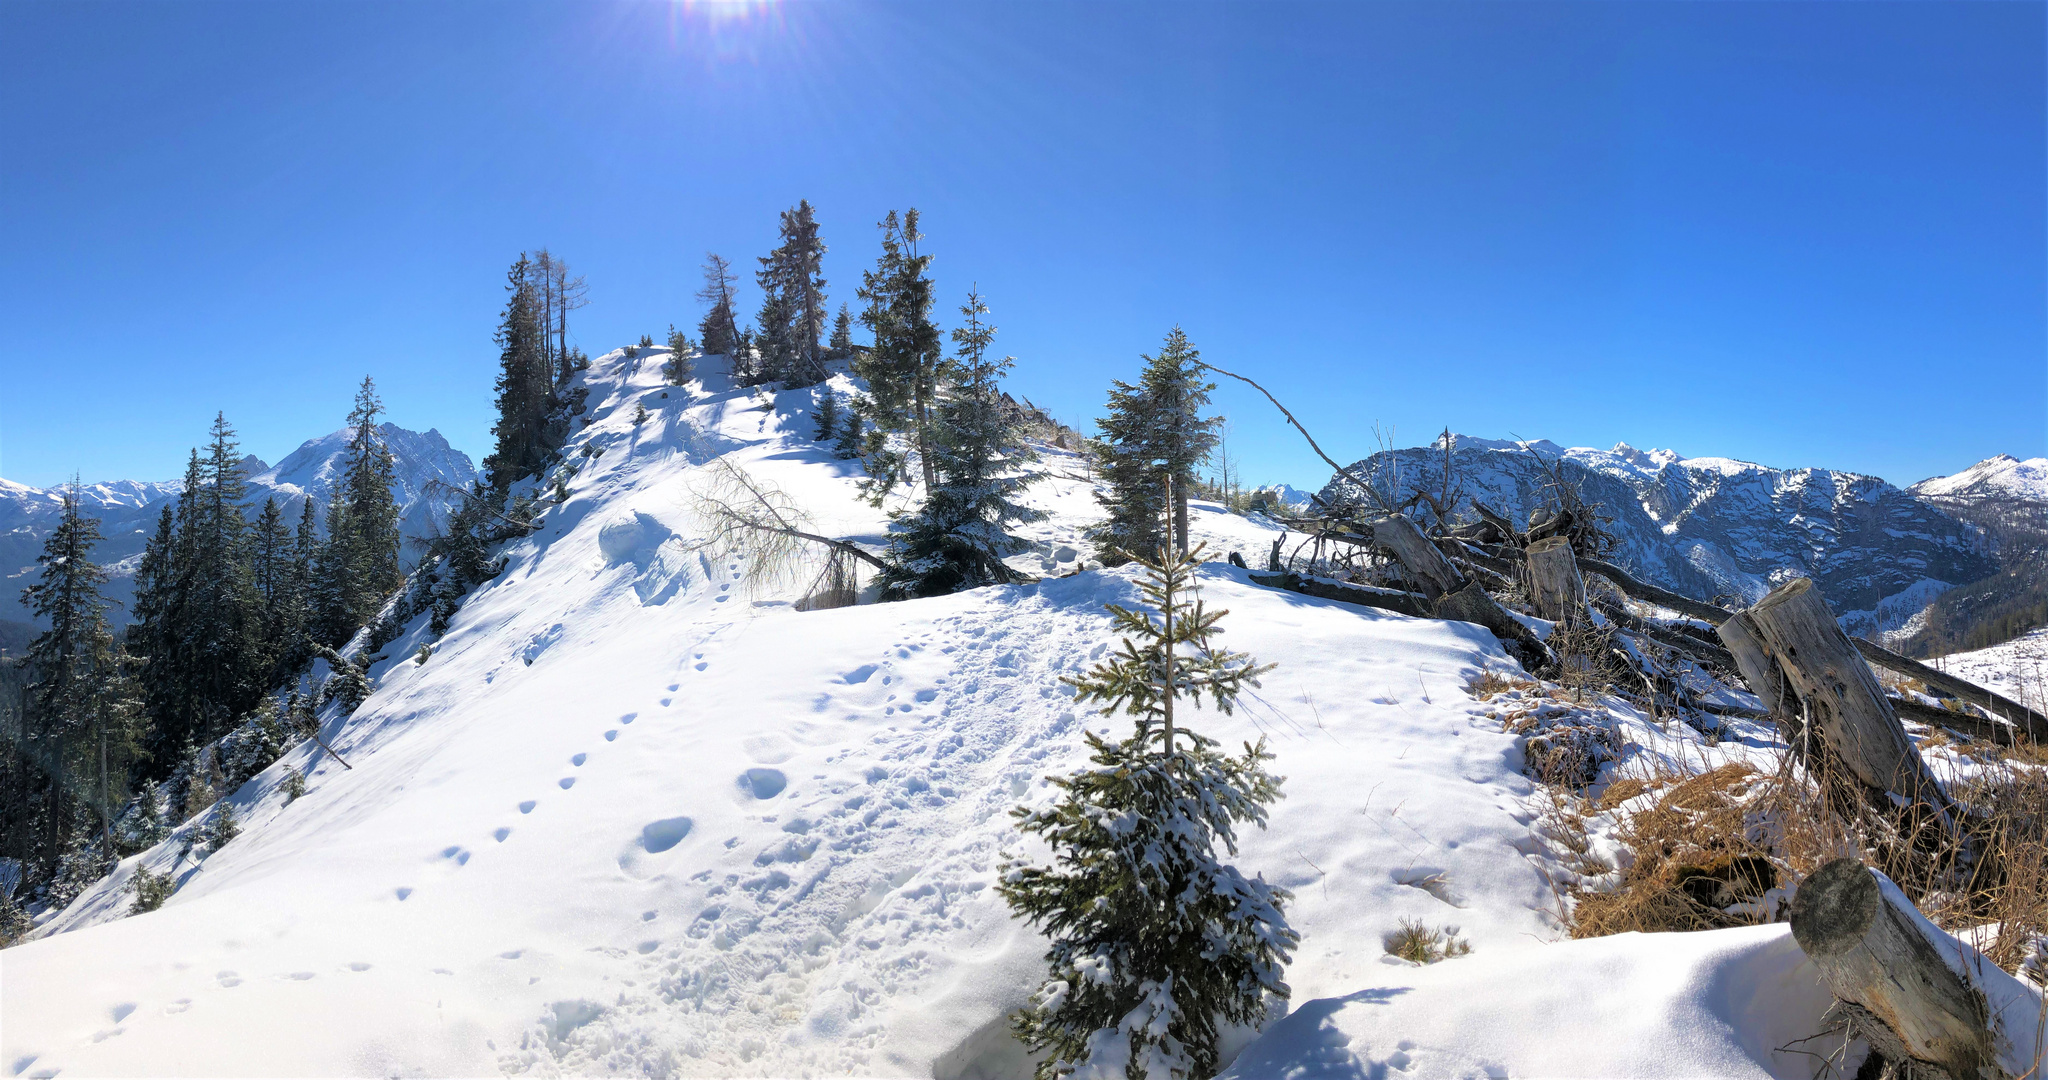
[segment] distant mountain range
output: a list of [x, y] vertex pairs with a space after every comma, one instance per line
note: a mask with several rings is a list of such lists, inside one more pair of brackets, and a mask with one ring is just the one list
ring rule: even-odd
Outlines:
[[[1851, 633], [1869, 634], [1901, 630], [1938, 596], [1954, 586], [1987, 578], [1998, 570], [1994, 542], [1986, 533], [1923, 496], [1921, 490], [2024, 490], [2048, 474], [2048, 462], [2022, 462], [1996, 457], [1953, 476], [1924, 481], [1909, 492], [1876, 477], [1825, 469], [1777, 469], [1727, 458], [1687, 458], [1668, 450], [1565, 448], [1546, 441], [1527, 443], [1456, 436], [1450, 467], [1466, 494], [1519, 521], [1544, 502], [1547, 460], [1608, 516], [1618, 545], [1613, 559], [1626, 569], [1665, 587], [1696, 598], [1754, 602], [1778, 584], [1797, 576], [1813, 577]], [[1441, 485], [1445, 459], [1441, 444], [1378, 454], [1353, 465], [1351, 471], [1370, 478], [1397, 468], [1402, 492]], [[1353, 484], [1337, 475], [1318, 495], [1327, 501], [1354, 498]]]
[[[110, 571], [107, 595], [118, 604], [111, 615], [117, 626], [128, 623], [134, 572], [163, 505], [175, 502], [181, 490], [180, 482], [115, 481], [81, 486], [80, 495], [87, 512], [100, 520], [103, 540], [94, 557]], [[393, 494], [400, 508], [400, 531], [407, 539], [404, 556], [411, 563], [425, 549], [416, 539], [429, 536], [445, 525], [450, 497], [427, 492], [430, 480], [465, 487], [477, 476], [474, 464], [437, 431], [415, 432], [387, 422], [379, 427], [394, 458]], [[21, 589], [35, 579], [36, 559], [61, 513], [62, 490], [36, 488], [0, 479], [0, 647], [15, 653], [29, 633], [29, 613], [21, 604]], [[251, 455], [242, 462], [251, 489], [250, 516], [269, 498], [276, 498], [293, 527], [309, 495], [322, 508], [345, 467], [345, 450], [352, 430], [345, 428], [305, 443], [273, 467]]]

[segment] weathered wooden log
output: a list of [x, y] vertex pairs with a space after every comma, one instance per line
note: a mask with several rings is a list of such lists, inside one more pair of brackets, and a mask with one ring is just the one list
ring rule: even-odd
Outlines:
[[1342, 584], [1314, 579], [1291, 573], [1271, 574], [1252, 573], [1248, 576], [1253, 583], [1326, 599], [1391, 611], [1416, 617], [1435, 617], [1429, 600], [1417, 593]]
[[1935, 933], [1901, 893], [1855, 859], [1829, 861], [1798, 886], [1790, 910], [1791, 929], [1796, 942], [1812, 960], [1837, 1001], [1845, 1003], [1859, 1035], [1888, 1060], [1902, 1065], [1908, 1060], [1959, 1080], [2007, 1077], [2000, 1065], [1985, 996], [1948, 962], [1954, 945], [1932, 938]]
[[1732, 613], [1717, 606], [1688, 598], [1638, 580], [1620, 568], [1604, 561], [1580, 556], [1577, 563], [1582, 572], [1598, 574], [1610, 580], [1630, 598], [1658, 605], [1713, 625], [1726, 621]]
[[1893, 652], [1860, 637], [1853, 640], [1858, 651], [1870, 662], [1906, 677], [1916, 679], [1972, 704], [1981, 706], [2012, 723], [2022, 735], [2037, 742], [2048, 741], [2048, 716], [1987, 689]]
[[1782, 674], [1766, 648], [1747, 613], [1738, 613], [1717, 627], [1717, 632], [1728, 650], [1741, 676], [1769, 713], [1780, 716], [1786, 713], [1781, 688]]
[[1747, 615], [1755, 632], [1806, 709], [1808, 719], [1855, 779], [1877, 789], [1912, 799], [1929, 799], [1934, 806], [1947, 803], [1885, 695], [1884, 690], [1835, 617], [1809, 578], [1794, 578], [1757, 602]]
[[1373, 525], [1373, 541], [1393, 555], [1431, 598], [1456, 591], [1466, 585], [1464, 577], [1433, 543], [1405, 516], [1393, 515], [1376, 521]]
[[1511, 544], [1518, 550], [1526, 545], [1528, 538], [1511, 524], [1506, 518], [1474, 499], [1471, 504], [1483, 521], [1493, 526], [1495, 530], [1502, 534], [1503, 542]]
[[1476, 582], [1469, 582], [1435, 600], [1435, 616], [1442, 619], [1475, 623], [1494, 633], [1525, 668], [1532, 673], [1550, 662], [1550, 651], [1538, 637], [1504, 608]]
[[1922, 802], [1947, 813], [1948, 801], [1899, 722], [1880, 683], [1836, 621], [1834, 615], [1810, 579], [1798, 578], [1775, 590], [1746, 612], [1756, 635], [1783, 672], [1787, 683], [1807, 708], [1808, 719], [1840, 762], [1864, 785]]
[[1889, 702], [1894, 710], [1901, 718], [1937, 727], [1947, 728], [1974, 738], [1982, 738], [2003, 746], [2012, 746], [2017, 742], [2014, 728], [1997, 720], [1926, 704], [1908, 698], [1890, 697]]
[[1525, 561], [1532, 605], [1539, 616], [1557, 623], [1572, 624], [1587, 619], [1586, 589], [1577, 567], [1570, 541], [1557, 535], [1532, 542], [1525, 550]]

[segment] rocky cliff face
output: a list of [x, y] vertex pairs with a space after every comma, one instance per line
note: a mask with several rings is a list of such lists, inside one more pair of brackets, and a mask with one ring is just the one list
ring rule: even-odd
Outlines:
[[[128, 623], [135, 568], [163, 506], [176, 501], [181, 485], [175, 482], [114, 481], [81, 487], [81, 500], [88, 514], [100, 519], [103, 540], [94, 557], [110, 571], [106, 593], [118, 605], [109, 614], [117, 626]], [[464, 487], [476, 477], [475, 465], [436, 431], [416, 432], [386, 423], [380, 429], [395, 459], [393, 494], [400, 508], [400, 532], [406, 538], [405, 561], [415, 561], [424, 548], [412, 538], [424, 538], [445, 524], [450, 496], [429, 493], [430, 480]], [[0, 642], [14, 643], [31, 618], [20, 602], [21, 589], [34, 579], [37, 556], [61, 513], [62, 490], [34, 488], [0, 479], [0, 632], [12, 628], [13, 634], [0, 634]], [[322, 507], [344, 470], [348, 429], [306, 442], [273, 468], [252, 455], [242, 462], [251, 490], [250, 517], [267, 498], [276, 498], [293, 526], [308, 496]]]
[[[1605, 450], [1455, 437], [1449, 466], [1454, 487], [1519, 521], [1547, 501], [1552, 478], [1545, 462], [1607, 516], [1618, 544], [1612, 558], [1634, 574], [1688, 596], [1748, 603], [1794, 576], [1812, 577], [1853, 632], [1873, 632], [1898, 626], [1949, 585], [1979, 579], [1996, 567], [1979, 531], [1879, 478], [1823, 469], [1775, 469], [1725, 458], [1685, 458], [1669, 451], [1641, 451], [1624, 444]], [[1441, 445], [1374, 455], [1351, 468], [1377, 485], [1396, 482], [1401, 492], [1442, 489], [1445, 467]], [[1351, 483], [1339, 476], [1321, 491], [1325, 500], [1355, 499]]]

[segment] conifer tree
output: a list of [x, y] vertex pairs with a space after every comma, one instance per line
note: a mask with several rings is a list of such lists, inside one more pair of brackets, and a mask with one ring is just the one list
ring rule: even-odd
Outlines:
[[848, 307], [843, 303], [833, 324], [827, 355], [834, 359], [846, 359], [855, 355], [856, 346], [853, 341], [851, 328], [852, 320]]
[[[940, 332], [931, 319], [932, 285], [927, 273], [932, 256], [920, 253], [919, 214], [913, 207], [900, 217], [892, 210], [881, 223], [883, 251], [874, 270], [865, 272], [859, 296], [868, 304], [860, 319], [873, 332], [874, 344], [856, 363], [856, 372], [868, 382], [871, 397], [868, 416], [880, 429], [909, 432], [928, 492], [938, 482], [932, 454], [932, 419], [938, 387], [945, 373]], [[878, 500], [895, 482], [896, 467], [885, 467], [878, 476], [871, 467], [871, 497]]]
[[844, 417], [833, 444], [834, 455], [845, 460], [861, 457], [865, 447], [865, 410], [864, 399], [856, 396], [844, 413]]
[[398, 527], [399, 510], [391, 490], [394, 482], [392, 458], [375, 419], [383, 409], [371, 379], [365, 376], [348, 419], [352, 431], [342, 485], [347, 503], [346, 530], [330, 537], [343, 547], [336, 561], [347, 568], [341, 587], [343, 620], [349, 632], [373, 619], [391, 592], [404, 582], [399, 560], [401, 540]]
[[1040, 520], [1046, 515], [1015, 501], [1038, 476], [1017, 471], [1034, 456], [1023, 445], [1001, 396], [1000, 379], [1013, 366], [1013, 357], [994, 358], [989, 351], [996, 329], [982, 320], [989, 311], [978, 292], [971, 292], [961, 311], [968, 322], [951, 334], [959, 353], [947, 370], [955, 379], [937, 410], [932, 445], [937, 482], [916, 512], [897, 515], [886, 571], [880, 577], [883, 595], [892, 598], [933, 596], [989, 584], [1009, 583], [1017, 578], [1002, 559], [1029, 546], [1008, 531], [1012, 524]]
[[825, 281], [822, 276], [822, 258], [827, 249], [820, 239], [812, 205], [805, 200], [780, 215], [780, 245], [762, 260], [757, 279], [765, 297], [758, 321], [760, 329], [758, 345], [762, 349], [764, 377], [783, 380], [793, 386], [809, 385], [825, 377], [819, 341], [825, 330]]
[[670, 355], [662, 369], [665, 380], [671, 385], [683, 385], [693, 378], [691, 360], [695, 350], [686, 335], [670, 324], [667, 342]]
[[177, 746], [186, 741], [203, 742], [224, 732], [262, 693], [264, 677], [261, 607], [250, 572], [250, 530], [242, 510], [248, 491], [235, 432], [221, 414], [211, 429], [207, 455], [197, 459], [197, 473], [188, 473], [187, 492], [181, 499], [175, 557], [181, 588], [181, 617], [168, 628], [173, 662], [180, 687], [169, 736]]
[[168, 724], [176, 714], [182, 681], [176, 673], [177, 654], [171, 632], [181, 618], [182, 588], [176, 556], [175, 517], [168, 503], [160, 511], [157, 530], [147, 542], [135, 576], [134, 620], [125, 635], [140, 664], [139, 679], [143, 710], [149, 719], [145, 750], [160, 771], [167, 770], [180, 744], [170, 740]]
[[707, 355], [732, 356], [739, 341], [740, 333], [736, 318], [733, 290], [736, 279], [727, 260], [714, 253], [707, 253], [703, 271], [703, 285], [696, 294], [697, 298], [709, 306], [699, 325], [702, 352]]
[[1082, 700], [1102, 702], [1105, 716], [1121, 711], [1137, 716], [1135, 733], [1114, 744], [1089, 731], [1092, 767], [1054, 781], [1061, 795], [1045, 809], [1013, 811], [1022, 831], [1041, 837], [1053, 850], [1052, 867], [1011, 861], [997, 889], [1012, 909], [1051, 935], [1048, 977], [1027, 1007], [1012, 1017], [1013, 1030], [1031, 1049], [1048, 1054], [1037, 1068], [1038, 1080], [1054, 1080], [1084, 1068], [1092, 1077], [1201, 1078], [1216, 1072], [1218, 1031], [1225, 1024], [1256, 1024], [1289, 992], [1282, 971], [1299, 938], [1284, 919], [1289, 892], [1235, 870], [1216, 850], [1235, 856], [1237, 825], [1265, 826], [1268, 805], [1281, 797], [1281, 780], [1267, 773], [1264, 741], [1233, 757], [1204, 735], [1173, 725], [1173, 701], [1208, 694], [1219, 711], [1230, 713], [1237, 693], [1269, 668], [1212, 644], [1223, 612], [1208, 613], [1187, 598], [1201, 551], [1180, 554], [1168, 543], [1155, 561], [1145, 560], [1144, 594], [1159, 614], [1109, 606], [1118, 626], [1127, 632], [1121, 653], [1072, 681]]
[[350, 621], [350, 602], [353, 591], [349, 578], [352, 569], [348, 539], [352, 534], [345, 486], [337, 485], [331, 489], [325, 515], [326, 538], [320, 543], [313, 568], [314, 588], [311, 600], [315, 639], [318, 644], [336, 646], [344, 643], [357, 625]]
[[293, 537], [282, 518], [282, 511], [274, 498], [267, 498], [252, 531], [251, 558], [251, 576], [259, 604], [261, 623], [260, 641], [263, 653], [264, 682], [269, 682], [282, 673], [280, 667], [296, 642], [286, 624], [289, 610], [294, 606], [292, 563], [294, 551]]
[[110, 733], [113, 703], [108, 700], [109, 684], [119, 679], [114, 641], [105, 618], [109, 605], [100, 591], [108, 576], [90, 557], [101, 538], [99, 521], [82, 513], [76, 479], [63, 491], [61, 517], [37, 558], [38, 580], [22, 591], [22, 602], [47, 629], [33, 639], [26, 654], [32, 676], [26, 695], [25, 749], [50, 776], [43, 855], [46, 864], [55, 864], [74, 844], [65, 827], [68, 816], [64, 802], [75, 777], [97, 780], [86, 793], [97, 797], [103, 819], [111, 806], [107, 754], [91, 752], [113, 735], [118, 764], [125, 766], [130, 739], [126, 728]]
[[826, 386], [819, 394], [819, 406], [815, 421], [814, 441], [824, 443], [836, 439], [840, 426], [840, 413], [837, 396], [830, 387]]
[[[1157, 356], [1143, 356], [1146, 366], [1137, 386], [1114, 380], [1109, 397], [1109, 415], [1097, 422], [1103, 434], [1089, 446], [1109, 490], [1096, 496], [1110, 517], [1091, 532], [1100, 556], [1111, 566], [1158, 548], [1166, 513], [1171, 512], [1180, 551], [1187, 550], [1187, 492], [1195, 481], [1195, 470], [1215, 446], [1221, 418], [1201, 416], [1214, 385], [1203, 380], [1199, 355], [1179, 327], [1172, 329]], [[1171, 482], [1171, 501], [1163, 501], [1169, 478]]]
[[548, 452], [548, 418], [556, 404], [553, 379], [544, 351], [541, 301], [532, 280], [532, 264], [523, 254], [508, 273], [508, 301], [495, 339], [501, 350], [500, 372], [495, 385], [498, 418], [493, 428], [495, 447], [483, 464], [494, 490], [503, 493], [517, 480], [539, 474], [546, 464]]

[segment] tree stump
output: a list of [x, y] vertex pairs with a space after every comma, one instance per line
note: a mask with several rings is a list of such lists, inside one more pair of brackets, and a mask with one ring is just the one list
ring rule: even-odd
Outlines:
[[1524, 552], [1532, 604], [1540, 617], [1562, 624], [1575, 624], [1585, 619], [1587, 609], [1586, 592], [1569, 539], [1554, 536], [1532, 542]]
[[1794, 939], [1817, 966], [1830, 991], [1846, 1008], [1856, 1033], [1887, 1059], [1902, 1063], [1907, 1059], [1960, 1080], [2007, 1076], [1999, 1065], [1985, 997], [1948, 963], [1953, 944], [1931, 938], [1928, 925], [1896, 887], [1887, 890], [1875, 873], [1855, 859], [1829, 861], [1798, 886], [1789, 916]]
[[1779, 665], [1792, 689], [1807, 707], [1808, 719], [1836, 758], [1864, 785], [1931, 805], [1947, 814], [1948, 802], [1898, 720], [1880, 684], [1809, 579], [1799, 578], [1773, 591], [1746, 613], [1757, 636]]
[[1465, 584], [1464, 577], [1431, 541], [1405, 516], [1394, 515], [1375, 522], [1373, 526], [1373, 538], [1376, 544], [1390, 551], [1430, 598], [1454, 592]]

